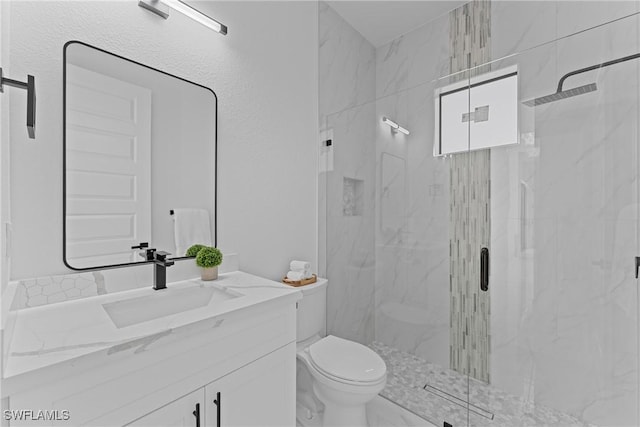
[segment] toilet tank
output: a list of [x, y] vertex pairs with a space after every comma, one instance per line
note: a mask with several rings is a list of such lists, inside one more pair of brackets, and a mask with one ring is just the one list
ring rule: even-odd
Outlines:
[[325, 326], [326, 322], [326, 299], [328, 280], [319, 278], [316, 283], [299, 287], [303, 294], [303, 298], [298, 301], [297, 318], [297, 341], [301, 342], [317, 334], [321, 336], [326, 336]]

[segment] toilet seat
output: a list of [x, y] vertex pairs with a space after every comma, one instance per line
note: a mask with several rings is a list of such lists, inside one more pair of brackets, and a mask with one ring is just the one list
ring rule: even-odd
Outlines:
[[346, 384], [359, 385], [372, 385], [386, 380], [386, 364], [379, 355], [364, 345], [329, 335], [308, 347], [309, 361], [318, 372], [329, 379]]

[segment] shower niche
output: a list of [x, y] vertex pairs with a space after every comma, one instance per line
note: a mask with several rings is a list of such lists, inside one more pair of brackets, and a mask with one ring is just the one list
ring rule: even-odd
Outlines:
[[343, 216], [362, 216], [364, 212], [364, 180], [352, 178], [344, 176], [343, 179]]

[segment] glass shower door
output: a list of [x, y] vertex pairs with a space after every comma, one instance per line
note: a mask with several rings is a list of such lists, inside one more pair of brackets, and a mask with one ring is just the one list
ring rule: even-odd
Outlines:
[[[482, 195], [486, 193], [488, 177], [485, 173], [486, 152], [471, 151], [470, 129], [475, 113], [470, 107], [470, 95], [474, 73], [468, 67], [461, 67], [456, 72], [434, 81], [434, 144], [433, 153], [445, 175], [445, 197], [433, 200], [441, 214], [434, 222], [439, 221], [446, 252], [443, 267], [445, 275], [444, 280], [438, 281], [429, 275], [422, 285], [432, 294], [425, 305], [431, 314], [446, 309], [442, 325], [436, 327], [442, 337], [435, 348], [423, 351], [423, 357], [432, 364], [428, 365], [429, 372], [424, 378], [422, 399], [438, 409], [430, 411], [434, 416], [432, 422], [437, 425], [468, 425], [474, 414], [486, 415], [483, 409], [472, 404], [469, 396], [471, 378], [487, 374], [483, 356], [489, 331], [485, 329], [480, 335], [471, 332], [482, 327], [488, 307], [480, 305], [474, 278], [481, 273], [475, 250], [483, 242], [485, 229], [478, 226], [470, 214], [478, 211]], [[429, 323], [428, 328], [433, 332], [434, 326]], [[445, 353], [440, 358], [437, 349]]]
[[[517, 144], [488, 148], [490, 192], [487, 207], [489, 214], [489, 283], [487, 292], [489, 306], [488, 376], [469, 378], [470, 407], [482, 407], [494, 416], [493, 425], [578, 425], [639, 426], [639, 302], [634, 260], [638, 253], [639, 217], [638, 167], [640, 116], [640, 59], [629, 58], [640, 52], [638, 16], [631, 16], [489, 64], [492, 71], [516, 68], [518, 81], [517, 112]], [[487, 138], [476, 125], [470, 125], [471, 148]], [[487, 424], [471, 412], [471, 425]], [[471, 111], [480, 102], [471, 90]], [[470, 211], [470, 223], [479, 217]], [[496, 119], [490, 108], [488, 121]]]

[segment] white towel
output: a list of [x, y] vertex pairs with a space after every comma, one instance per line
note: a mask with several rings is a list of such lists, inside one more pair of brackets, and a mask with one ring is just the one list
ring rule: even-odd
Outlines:
[[305, 261], [294, 260], [290, 262], [290, 270], [293, 271], [303, 271], [306, 273], [311, 271], [311, 265], [310, 263]]
[[302, 277], [299, 279], [290, 279], [293, 280], [299, 280], [311, 278], [313, 275], [311, 270], [311, 266], [310, 262], [297, 260], [292, 260], [290, 263], [290, 269], [289, 273], [301, 273], [301, 275], [296, 274], [295, 277]]
[[299, 281], [306, 278], [304, 274], [304, 272], [296, 271], [289, 271], [287, 274], [287, 279], [295, 281]]
[[307, 279], [313, 276], [311, 269], [311, 263], [304, 261], [294, 260], [290, 262], [290, 272], [302, 273], [302, 278]]
[[174, 233], [176, 249], [175, 256], [184, 256], [188, 248], [195, 244], [201, 244], [207, 246], [212, 246], [210, 222], [209, 221], [209, 212], [204, 209], [174, 209], [173, 220], [174, 218]]
[[305, 279], [311, 278], [313, 274], [312, 275], [311, 269], [307, 269], [309, 270], [304, 270], [301, 272], [303, 275]]

